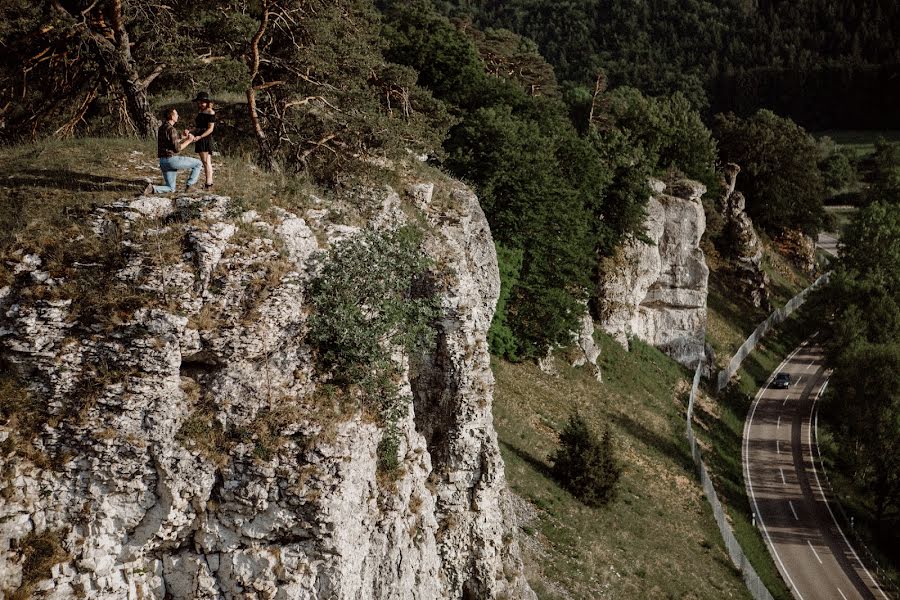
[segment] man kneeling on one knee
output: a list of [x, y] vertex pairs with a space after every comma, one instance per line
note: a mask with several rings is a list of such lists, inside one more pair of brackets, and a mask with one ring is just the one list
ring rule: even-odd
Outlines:
[[177, 171], [190, 169], [191, 173], [185, 185], [185, 192], [191, 191], [198, 180], [201, 172], [202, 162], [196, 158], [178, 155], [180, 151], [198, 139], [186, 130], [181, 136], [175, 127], [179, 116], [176, 108], [169, 108], [164, 111], [163, 115], [165, 120], [161, 125], [157, 133], [157, 141], [159, 164], [165, 182], [164, 186], [148, 185], [143, 194], [156, 193], [167, 193], [176, 191], [176, 183]]

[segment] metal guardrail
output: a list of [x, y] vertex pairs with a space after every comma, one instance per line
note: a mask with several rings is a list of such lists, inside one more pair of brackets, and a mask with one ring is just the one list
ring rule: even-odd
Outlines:
[[771, 329], [785, 321], [789, 315], [805, 302], [807, 294], [829, 280], [831, 273], [828, 272], [818, 278], [815, 282], [792, 298], [782, 307], [771, 313], [768, 318], [758, 325], [756, 329], [744, 342], [731, 359], [727, 367], [718, 373], [716, 391], [720, 392], [726, 387], [732, 376], [736, 373], [747, 356], [751, 353], [758, 343]]
[[701, 452], [693, 432], [692, 423], [693, 409], [699, 388], [699, 383], [704, 365], [701, 359], [694, 375], [687, 412], [687, 425], [686, 432], [693, 458], [698, 470], [698, 474], [706, 497], [713, 510], [714, 515], [731, 561], [740, 571], [746, 586], [755, 600], [775, 600], [772, 596], [744, 553], [727, 520], [725, 512], [717, 495], [712, 481], [702, 460]]

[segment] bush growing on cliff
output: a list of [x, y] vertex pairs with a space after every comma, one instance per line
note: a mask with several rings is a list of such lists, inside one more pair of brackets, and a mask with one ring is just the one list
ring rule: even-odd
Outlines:
[[614, 496], [616, 484], [621, 474], [621, 469], [615, 458], [611, 433], [607, 427], [599, 439], [590, 429], [582, 417], [576, 413], [570, 417], [560, 437], [560, 447], [556, 454], [551, 458], [553, 475], [561, 484], [588, 506], [601, 506], [609, 502]]
[[401, 376], [401, 368], [392, 358], [392, 353], [399, 348], [408, 354], [424, 351], [434, 338], [433, 324], [439, 313], [438, 299], [425, 279], [432, 262], [421, 250], [422, 232], [411, 226], [385, 232], [365, 231], [335, 244], [325, 256], [321, 273], [312, 281], [309, 298], [313, 311], [308, 320], [307, 338], [313, 347], [319, 372], [333, 384], [358, 390], [363, 407], [375, 412], [386, 431], [382, 446], [393, 449], [393, 456], [380, 447], [380, 462], [387, 467], [396, 464], [396, 424], [406, 411], [404, 399], [400, 397], [396, 381]]

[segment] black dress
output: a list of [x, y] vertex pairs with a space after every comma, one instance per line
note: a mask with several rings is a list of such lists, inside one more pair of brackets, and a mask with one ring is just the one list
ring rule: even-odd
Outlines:
[[[214, 114], [208, 114], [204, 112], [198, 112], [195, 122], [195, 135], [199, 135], [206, 131], [211, 123], [215, 123], [216, 119]], [[195, 143], [195, 152], [213, 152], [213, 146], [212, 133], [196, 142]]]

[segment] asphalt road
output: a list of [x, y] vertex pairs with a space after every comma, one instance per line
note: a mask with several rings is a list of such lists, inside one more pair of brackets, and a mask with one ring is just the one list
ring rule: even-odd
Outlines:
[[838, 256], [838, 239], [834, 234], [823, 232], [818, 235], [817, 245], [825, 251], [833, 256]]
[[798, 600], [890, 600], [862, 563], [835, 520], [825, 498], [824, 480], [820, 465], [813, 460], [815, 433], [810, 426], [818, 396], [822, 393], [830, 372], [825, 369], [822, 350], [812, 337], [795, 350], [776, 371], [791, 373], [792, 382], [788, 390], [770, 388], [771, 378], [759, 392], [745, 422], [743, 455], [745, 484], [759, 527], [779, 570]]

